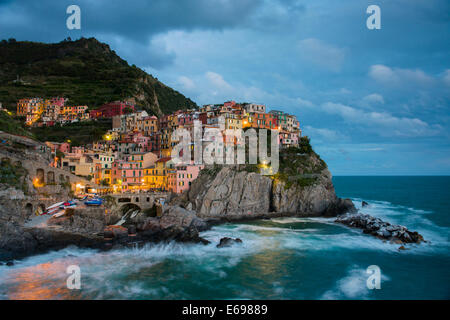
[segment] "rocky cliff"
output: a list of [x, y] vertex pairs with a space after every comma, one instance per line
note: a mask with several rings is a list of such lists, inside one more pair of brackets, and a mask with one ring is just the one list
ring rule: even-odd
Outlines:
[[[186, 208], [196, 210], [198, 216], [205, 219], [233, 220], [275, 216], [334, 216], [346, 212], [352, 212], [356, 210], [351, 200], [338, 198], [335, 193], [330, 173], [326, 165], [310, 147], [303, 147], [284, 150], [280, 157], [280, 165], [279, 172], [271, 176], [260, 175], [258, 166], [245, 165], [216, 167], [206, 167], [193, 183], [189, 191], [173, 200], [172, 204], [180, 205]], [[304, 141], [305, 146], [309, 146], [309, 141]]]

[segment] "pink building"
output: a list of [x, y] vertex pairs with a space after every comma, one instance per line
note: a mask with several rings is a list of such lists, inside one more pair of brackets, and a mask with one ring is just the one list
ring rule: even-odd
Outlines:
[[136, 144], [139, 151], [140, 152], [151, 152], [152, 150], [152, 140], [150, 137], [146, 136], [143, 136], [136, 138]]
[[57, 97], [53, 97], [45, 101], [47, 105], [56, 105], [60, 107], [63, 107], [67, 101], [68, 100], [67, 98]]
[[138, 162], [128, 162], [120, 160], [116, 160], [112, 165], [112, 169], [111, 176], [112, 184], [121, 186], [122, 191], [139, 188], [143, 182], [143, 170]]
[[229, 101], [225, 102], [223, 106], [226, 107], [232, 107], [236, 105], [236, 102], [232, 100], [233, 101]]
[[181, 193], [190, 188], [192, 181], [196, 179], [199, 173], [204, 167], [203, 165], [198, 165], [191, 164], [187, 165], [180, 165], [176, 166], [174, 170], [169, 170], [168, 175], [168, 189], [175, 193]]
[[279, 131], [279, 141], [280, 147], [287, 147], [294, 146], [298, 146], [299, 140], [299, 134], [296, 132]]
[[70, 144], [66, 142], [61, 143], [53, 142], [46, 142], [46, 144], [51, 150], [51, 152], [56, 152], [56, 150], [58, 150], [64, 153], [69, 153], [70, 151]]
[[76, 147], [72, 147], [72, 154], [76, 154], [81, 155], [85, 153], [85, 148], [83, 146], [80, 146]]

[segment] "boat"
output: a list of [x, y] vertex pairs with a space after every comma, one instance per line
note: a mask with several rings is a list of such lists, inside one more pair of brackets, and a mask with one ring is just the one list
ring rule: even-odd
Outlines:
[[84, 202], [86, 204], [84, 205], [93, 206], [98, 206], [102, 205], [102, 199], [98, 198], [95, 198], [88, 200]]
[[61, 210], [53, 215], [53, 217], [54, 217], [56, 218], [61, 216], [65, 214], [66, 212], [66, 210], [64, 209], [62, 210]]
[[46, 210], [40, 215], [48, 214], [50, 215], [60, 210], [60, 206], [64, 204], [64, 202], [58, 202], [46, 208]]
[[76, 207], [76, 202], [72, 200], [68, 201], [63, 204], [65, 207]]

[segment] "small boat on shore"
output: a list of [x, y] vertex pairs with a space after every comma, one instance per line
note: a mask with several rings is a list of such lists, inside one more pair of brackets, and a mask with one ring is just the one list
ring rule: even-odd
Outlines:
[[46, 214], [51, 215], [60, 210], [60, 206], [61, 206], [65, 203], [63, 202], [58, 202], [46, 208], [46, 210], [40, 215], [44, 215]]
[[77, 204], [75, 201], [71, 200], [69, 201], [65, 201], [56, 203], [46, 208], [46, 210], [40, 215], [52, 215], [56, 216], [57, 213], [59, 217], [61, 215], [63, 214], [60, 212], [65, 212], [65, 209], [68, 208], [72, 207], [73, 208], [77, 206]]
[[102, 199], [100, 198], [94, 198], [89, 200], [88, 200], [84, 202], [85, 205], [92, 206], [98, 206], [102, 205]]
[[63, 216], [66, 212], [66, 211], [67, 210], [63, 209], [53, 215], [54, 218], [55, 216], [55, 218]]
[[76, 202], [72, 200], [65, 202], [59, 207], [64, 209], [66, 208], [71, 207], [76, 207]]

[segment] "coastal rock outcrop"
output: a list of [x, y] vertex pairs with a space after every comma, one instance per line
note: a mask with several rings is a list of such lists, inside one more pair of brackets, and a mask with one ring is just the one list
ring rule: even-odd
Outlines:
[[206, 171], [195, 180], [186, 196], [188, 201], [187, 206], [192, 206], [196, 211], [198, 216], [202, 218], [223, 218], [230, 219], [249, 218], [262, 213], [270, 212], [272, 180], [268, 177], [251, 172], [242, 171], [230, 166], [223, 166], [214, 177]]
[[199, 236], [199, 231], [207, 230], [208, 226], [206, 222], [196, 216], [195, 212], [176, 206], [166, 205], [162, 217], [148, 217], [144, 222], [137, 226], [138, 234], [138, 238], [154, 241], [167, 241], [174, 240], [184, 242], [198, 242], [206, 244], [210, 242]]
[[313, 151], [307, 137], [301, 137], [298, 147], [293, 147], [281, 150], [279, 156], [279, 170], [270, 175], [263, 175], [259, 173], [263, 170], [271, 170], [268, 165], [260, 164], [224, 165], [210, 165], [206, 167], [192, 184], [189, 190], [181, 195], [172, 199], [171, 204], [194, 209], [200, 218], [221, 221], [246, 220], [261, 218], [269, 218], [279, 216], [334, 216], [348, 212], [357, 212], [351, 200], [347, 199], [341, 199], [336, 196], [330, 173], [325, 162]]
[[340, 216], [334, 221], [351, 227], [362, 229], [364, 233], [369, 234], [381, 239], [391, 241], [395, 243], [420, 243], [425, 241], [422, 235], [417, 232], [409, 231], [406, 227], [399, 225], [393, 225], [378, 218], [373, 217], [369, 215], [361, 213], [349, 214]]
[[52, 217], [48, 220], [47, 224], [51, 226], [58, 226], [68, 232], [87, 234], [96, 234], [102, 232], [106, 226], [119, 220], [120, 216], [111, 212], [105, 215], [105, 208], [101, 207], [85, 207], [83, 208], [67, 208], [64, 216], [56, 218], [57, 217]]
[[219, 244], [218, 243], [216, 247], [219, 248], [229, 247], [233, 245], [234, 244], [241, 244], [242, 242], [242, 240], [238, 238], [234, 239], [229, 237], [223, 237], [225, 238], [221, 238]]
[[241, 220], [281, 216], [334, 216], [347, 212], [355, 212], [356, 210], [351, 200], [347, 199], [341, 199], [337, 197], [331, 180], [331, 175], [327, 169], [323, 169], [321, 173], [308, 180], [308, 184], [300, 184], [284, 181], [276, 177], [265, 176], [254, 172], [248, 172], [237, 166], [225, 166], [217, 170], [216, 174], [211, 174], [210, 169], [205, 169], [193, 183], [189, 191], [173, 200], [172, 204], [191, 208], [196, 211], [199, 217], [205, 219], [217, 219], [222, 221]]

